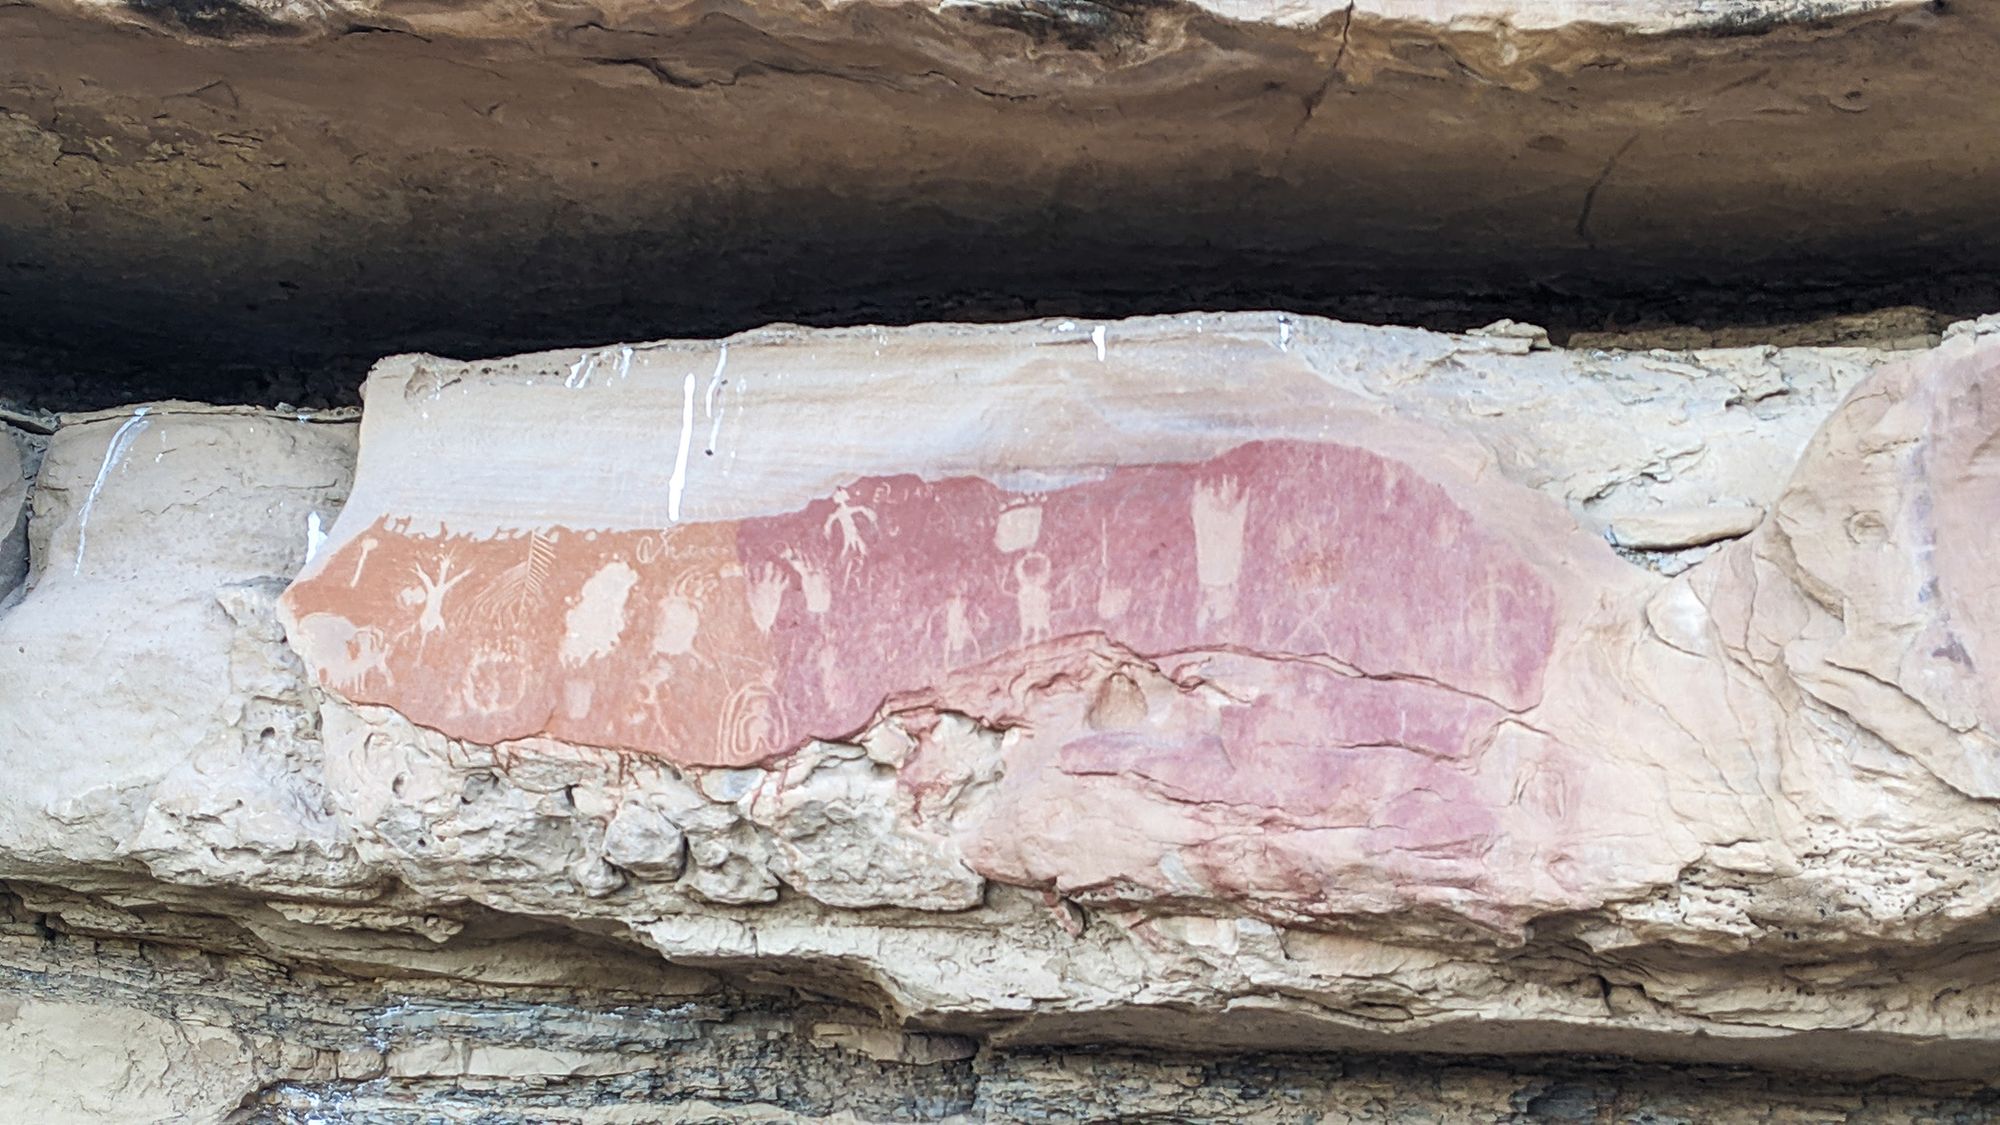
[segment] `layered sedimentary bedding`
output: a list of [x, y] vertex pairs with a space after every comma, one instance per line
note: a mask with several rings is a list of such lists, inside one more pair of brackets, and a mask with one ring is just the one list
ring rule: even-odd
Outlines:
[[[1994, 1059], [1992, 678], [1980, 672], [1991, 605], [1995, 342], [1968, 323], [1931, 350], [1759, 349], [1615, 354], [1561, 351], [1514, 325], [1462, 337], [1268, 314], [749, 334], [465, 362], [406, 355], [376, 366], [360, 417], [155, 403], [14, 435], [33, 472], [27, 580], [0, 621], [0, 858], [14, 901], [5, 949], [10, 1104], [107, 1116], [394, 1119], [396, 1113], [706, 1120], [822, 1115], [975, 1120], [1364, 1112], [1376, 1082], [1438, 1121], [1591, 1110], [1763, 1115], [1807, 1088], [1854, 1113], [1978, 1112]], [[111, 1051], [159, 1061], [90, 1093], [60, 1092], [71, 1062]], [[1642, 1066], [1748, 1065], [1822, 1077], [1717, 1081]], [[1611, 1070], [1489, 1057], [1554, 1053], [1634, 1059]], [[1221, 1092], [1242, 1081], [1278, 1084], [1279, 1101]]]
[[2000, 8], [1910, 0], [1503, 0], [437, 5], [388, 0], [27, 0], [0, 11], [0, 1119], [49, 1122], [1990, 1120], [1999, 1055], [2000, 631], [2000, 356], [1992, 175]]
[[1902, 305], [1893, 336], [1933, 336], [1949, 319], [2000, 309], [1990, 139], [2000, 127], [1993, 4], [1877, 0], [1384, 0], [1251, 3], [991, 2], [424, 4], [392, 0], [34, 0], [0, 7], [0, 393], [51, 407], [109, 407], [156, 398], [343, 404], [375, 359], [407, 350], [491, 356], [609, 341], [726, 334], [776, 321], [839, 324], [1279, 308], [1463, 330], [1509, 315], [1549, 326], [1557, 340], [1676, 325], [1678, 344], [1834, 341], [1857, 330], [1843, 321], [1809, 333], [1774, 327]]

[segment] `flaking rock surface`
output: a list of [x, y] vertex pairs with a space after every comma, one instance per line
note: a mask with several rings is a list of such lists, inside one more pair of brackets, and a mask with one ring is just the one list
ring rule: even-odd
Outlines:
[[[1230, 1064], [1177, 1062], [1183, 1052], [1606, 1053], [1663, 1065], [1743, 1064], [1826, 1073], [1824, 1096], [1862, 1107], [1859, 1079], [1978, 1080], [1995, 1064], [1993, 701], [1994, 391], [2000, 348], [1972, 324], [1925, 352], [1795, 348], [1613, 354], [1551, 350], [1530, 332], [1453, 336], [1269, 314], [750, 334], [466, 363], [409, 355], [377, 366], [358, 428], [347, 418], [162, 404], [63, 420], [33, 478], [28, 590], [0, 621], [0, 871], [15, 898], [4, 963], [14, 1104], [46, 1102], [69, 1065], [126, 1044], [164, 1077], [62, 1111], [83, 1120], [130, 1096], [133, 1118], [506, 1111], [602, 1120], [619, 1098], [685, 1113], [1012, 1118], [1031, 1096], [1054, 1120], [1148, 1112], [1229, 1116]], [[1494, 1061], [1421, 1095], [1440, 1121], [1512, 1112], [1573, 1078]], [[1101, 1102], [1056, 1092], [1082, 1044], [1150, 1053], [1102, 1066], [1128, 1092]], [[1329, 1114], [1363, 1112], [1304, 1055], [1282, 1080]], [[1630, 1065], [1589, 1097], [1660, 1109]], [[727, 1057], [718, 1089], [670, 1077], [691, 1059]], [[244, 1012], [260, 987], [293, 1015]], [[108, 943], [95, 963], [68, 953], [77, 938]]]

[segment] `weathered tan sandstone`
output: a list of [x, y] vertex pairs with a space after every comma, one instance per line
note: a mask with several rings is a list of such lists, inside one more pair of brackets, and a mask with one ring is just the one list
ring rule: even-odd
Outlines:
[[[1612, 959], [1758, 954], [1769, 941], [1895, 965], [1989, 909], [1977, 870], [1991, 839], [1983, 690], [1951, 622], [1978, 620], [1985, 596], [1954, 560], [1981, 554], [1980, 488], [1986, 349], [1971, 335], [1867, 382], [1783, 477], [1797, 447], [1767, 440], [1627, 503], [1640, 508], [1676, 491], [1776, 510], [1766, 527], [1670, 580], [1621, 561], [1585, 527], [1605, 449], [1523, 445], [1538, 423], [1527, 386], [1580, 360], [1508, 338], [1446, 338], [1268, 316], [751, 336], [720, 344], [625, 348], [485, 365], [398, 360], [372, 379], [355, 497], [285, 604], [295, 642], [341, 705], [325, 713], [331, 784], [405, 881], [476, 880], [489, 903], [621, 917], [670, 956], [854, 958], [838, 923], [775, 940], [768, 924], [678, 905], [773, 902], [787, 886], [828, 908], [1004, 909], [1021, 889], [1044, 895], [1049, 914], [987, 930], [960, 967], [917, 966], [918, 932], [865, 923], [860, 969], [910, 1015], [959, 1027], [1013, 1011], [1017, 1038], [1129, 1035], [1164, 1042], [1470, 1045], [1524, 1020], [1539, 1045], [1689, 1053], [1691, 1027], [1736, 1039], [1757, 1025], [1727, 1056], [1870, 1067], [1885, 1036], [1921, 1071], [1981, 1056], [1983, 1015], [1888, 1001], [1859, 968], [1820, 967], [1847, 987], [1803, 996], [1736, 959], [1642, 986], [1638, 1005], [1513, 980], [1476, 1026], [1404, 997], [1392, 1022], [1362, 1015], [1385, 1001], [1366, 980], [1450, 977], [1561, 932]], [[463, 808], [470, 769], [518, 772], [577, 808], [561, 846], [504, 879], [454, 836], [547, 797]], [[1742, 367], [1709, 415], [1664, 395], [1669, 429], [1729, 427], [1757, 381], [1784, 383], [1785, 355]], [[1515, 412], [1425, 375], [1469, 365], [1528, 408]], [[1219, 1022], [1163, 1010], [1253, 998], [1263, 1014]], [[1614, 382], [1662, 361], [1633, 357], [1599, 373]], [[1117, 1014], [1156, 1008], [1142, 1033]], [[1710, 997], [1716, 972], [1744, 978]], [[588, 448], [563, 436], [588, 419]]]
[[[800, 1049], [949, 1069], [968, 1039], [1005, 1052], [1046, 1045], [1589, 1053], [1940, 1078], [1990, 1071], [1991, 773], [1980, 640], [1990, 344], [1975, 326], [1905, 360], [1848, 348], [1607, 355], [1541, 349], [1525, 336], [1449, 336], [1266, 315], [827, 332], [771, 329], [722, 342], [633, 345], [470, 364], [405, 356], [371, 378], [352, 490], [348, 423], [171, 403], [66, 421], [36, 478], [32, 590], [0, 624], [0, 867], [40, 925], [474, 988], [586, 988], [704, 996], [729, 981], [847, 998], [797, 1025]], [[532, 1034], [496, 1054], [416, 1028], [399, 1053], [327, 1036], [322, 1054], [285, 1054], [243, 1027], [194, 1088], [144, 1093], [197, 1115], [259, 1091], [504, 1082]], [[1749, 535], [1709, 549], [1618, 556], [1606, 538], [1619, 521], [1707, 508], [1769, 512]], [[533, 1062], [586, 1087], [631, 1071], [568, 1054]], [[523, 925], [611, 938], [566, 957]], [[1216, 554], [1217, 526], [1247, 549]]]
[[[929, 1064], [884, 1061], [863, 1052], [848, 1029], [871, 1017], [828, 998], [694, 993], [575, 937], [525, 953], [568, 977], [529, 983], [495, 981], [479, 944], [459, 938], [440, 947], [434, 969], [456, 954], [461, 975], [353, 975], [298, 962], [280, 966], [254, 955], [180, 953], [168, 942], [68, 930], [77, 908], [46, 915], [0, 898], [0, 972], [8, 997], [41, 1018], [9, 1024], [1, 1103], [16, 1118], [51, 1121], [234, 1119], [262, 1122], [523, 1119], [566, 1123], [947, 1121], [1123, 1122], [1145, 1113], [1180, 1121], [1371, 1120], [1392, 1112], [1402, 1121], [1456, 1125], [1613, 1116], [1712, 1122], [1973, 1120], [1992, 1106], [1990, 1093], [1803, 1076], [1591, 1062], [1107, 1052], [1101, 1051], [990, 1051], [962, 1060], [947, 1049], [952, 1037], [904, 1034], [897, 1055], [941, 1058]], [[107, 1045], [121, 1061], [173, 1057], [179, 1066], [84, 1072], [74, 1049], [110, 1024], [122, 1032]], [[190, 1037], [225, 1029], [238, 1045], [212, 1044], [199, 1060], [173, 1054]], [[163, 1086], [195, 1094], [176, 1103], [153, 1100]], [[884, 1055], [891, 1035], [876, 1028], [865, 1045]]]
[[0, 619], [0, 728], [10, 781], [0, 795], [0, 836], [11, 874], [129, 869], [150, 858], [161, 878], [200, 884], [222, 878], [267, 894], [298, 886], [322, 894], [358, 879], [319, 785], [298, 773], [301, 746], [317, 745], [313, 707], [272, 613], [275, 599], [300, 560], [307, 520], [332, 521], [352, 476], [353, 426], [163, 402], [96, 420], [76, 419], [58, 431], [35, 484], [32, 592]]
[[[409, 4], [404, 0], [27, 0], [0, 4], [0, 1121], [1980, 1120], [1993, 1116], [1990, 323], [2000, 6], [1872, 0], [1193, 0], [1185, 2]], [[1371, 321], [1483, 329], [1460, 338], [1298, 316], [1032, 322], [834, 333], [776, 329], [717, 341], [575, 349], [580, 341], [721, 337], [752, 325], [1110, 317], [1187, 308], [1293, 308]], [[472, 365], [406, 356], [372, 379], [360, 468], [351, 418], [146, 400], [346, 403], [383, 354], [565, 351]]]

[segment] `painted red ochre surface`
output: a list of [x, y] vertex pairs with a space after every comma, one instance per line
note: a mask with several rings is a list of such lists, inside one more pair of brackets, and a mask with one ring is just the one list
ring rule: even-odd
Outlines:
[[[1423, 679], [1513, 710], [1534, 704], [1555, 628], [1554, 597], [1544, 577], [1439, 488], [1400, 463], [1347, 445], [1256, 441], [1204, 462], [1120, 467], [1097, 479], [1042, 493], [1009, 492], [979, 478], [863, 477], [789, 514], [616, 533], [555, 527], [500, 537], [411, 534], [409, 520], [390, 514], [348, 541], [286, 594], [295, 641], [325, 685], [354, 702], [387, 705], [417, 722], [481, 744], [533, 736], [652, 753], [688, 765], [745, 765], [780, 755], [812, 738], [844, 738], [866, 726], [891, 694], [920, 693], [971, 667], [1004, 667], [1011, 655], [1051, 640], [1094, 633], [1147, 657], [1207, 648], [1277, 656], [1324, 656], [1370, 675]], [[1259, 712], [1218, 736], [1256, 739], [1256, 723], [1310, 730], [1317, 714], [1383, 704], [1372, 695], [1303, 691], [1284, 710]], [[1120, 749], [1079, 746], [1080, 759], [1120, 766]]]

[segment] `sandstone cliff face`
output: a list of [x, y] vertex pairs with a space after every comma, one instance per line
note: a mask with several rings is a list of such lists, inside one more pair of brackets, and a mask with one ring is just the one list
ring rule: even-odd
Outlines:
[[0, 986], [0, 1119], [49, 1122], [1970, 1121], [1996, 1118], [1996, 866], [2000, 354], [1992, 269], [2000, 7], [1910, 0], [1297, 0], [436, 4], [384, 0], [32, 0], [0, 5]]
[[[1808, 1088], [1855, 1113], [1978, 1112], [1980, 1095], [1842, 1084], [1887, 1075], [1939, 1083], [1991, 1073], [1992, 678], [1984, 672], [1997, 346], [1970, 324], [1927, 352], [1771, 348], [1652, 354], [1563, 352], [1509, 328], [1467, 337], [1253, 314], [881, 330], [765, 330], [714, 343], [639, 344], [466, 363], [416, 355], [382, 362], [353, 418], [165, 403], [63, 420], [34, 475], [27, 588], [0, 620], [0, 867], [11, 889], [5, 957], [7, 1104], [82, 1120], [467, 1118], [483, 1112], [589, 1120], [742, 1120], [837, 1115], [980, 1120], [1367, 1113], [1369, 1083], [1408, 1083], [1410, 1053], [1570, 1053], [1845, 1074]], [[1720, 1120], [1788, 1104], [1785, 1085], [1666, 1094], [1682, 1077], [1450, 1062], [1414, 1112], [1457, 1121], [1591, 1105]], [[1341, 1075], [1302, 1055], [1263, 1078], [1185, 1052], [1331, 1050], [1401, 1054]], [[1298, 1102], [1226, 1092], [1269, 1080]], [[1079, 1045], [1149, 1052], [1082, 1063]]]

